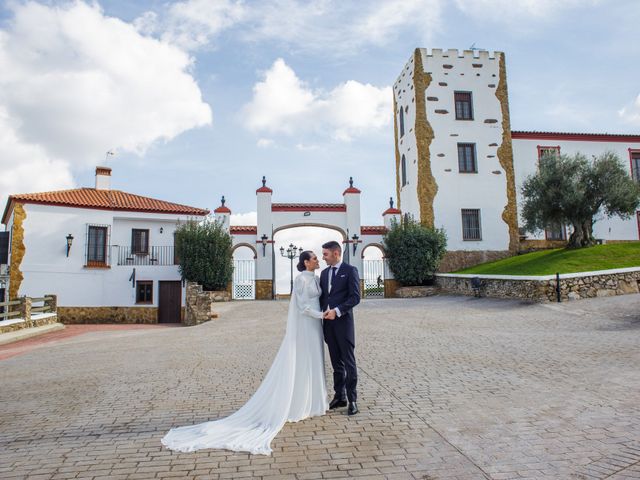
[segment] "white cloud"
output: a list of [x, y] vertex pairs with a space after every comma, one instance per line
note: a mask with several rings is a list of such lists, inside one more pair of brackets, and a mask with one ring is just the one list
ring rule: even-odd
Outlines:
[[177, 45], [186, 50], [194, 50], [210, 44], [221, 32], [235, 25], [246, 17], [248, 11], [242, 1], [219, 0], [214, 2], [210, 0], [189, 0], [171, 4], [166, 11], [159, 16], [156, 12], [145, 12], [142, 16], [135, 20], [136, 27], [143, 33], [158, 33], [164, 41]]
[[618, 113], [621, 118], [628, 123], [633, 125], [640, 126], [640, 95], [638, 95], [635, 100], [626, 106], [621, 109]]
[[339, 140], [346, 140], [390, 125], [392, 117], [392, 94], [391, 87], [377, 87], [351, 80], [339, 85], [329, 92], [317, 91], [312, 90], [307, 83], [298, 78], [295, 72], [281, 59], [277, 59], [269, 70], [265, 71], [263, 80], [255, 84], [253, 98], [243, 109], [247, 127], [256, 132], [291, 134], [303, 132], [325, 133]]
[[396, 39], [408, 26], [417, 27], [424, 41], [430, 39], [433, 33], [440, 29], [443, 0], [381, 0], [366, 2], [344, 2], [337, 0], [275, 0], [248, 4], [239, 0], [185, 0], [168, 6], [160, 13], [146, 12], [134, 22], [141, 32], [156, 34], [164, 40], [190, 50], [214, 45], [217, 38], [225, 31], [236, 29], [239, 39], [254, 43], [269, 41], [280, 43], [297, 50], [326, 52], [336, 55], [351, 55], [367, 45], [385, 45]]
[[260, 138], [257, 142], [257, 146], [261, 148], [268, 148], [274, 146], [275, 143], [274, 140], [266, 138]]
[[[456, 0], [456, 7], [467, 15], [484, 20], [489, 20], [494, 22], [511, 24], [515, 28], [529, 28], [528, 23], [534, 20], [539, 21], [559, 20], [558, 14], [568, 9], [590, 7], [600, 2], [600, 0], [520, 0], [516, 1], [510, 0]], [[523, 22], [514, 26], [513, 21]]]
[[[142, 155], [150, 145], [159, 140], [168, 141], [186, 130], [211, 123], [211, 109], [203, 100], [199, 88], [189, 71], [192, 66], [191, 58], [180, 49], [142, 35], [130, 24], [105, 15], [98, 6], [75, 2], [56, 7], [29, 2], [12, 4], [13, 16], [0, 31], [0, 109], [3, 123], [10, 125], [0, 138], [2, 170], [2, 194], [70, 186], [72, 169], [93, 166], [103, 160], [106, 151], [113, 148]], [[21, 173], [27, 163], [40, 166], [32, 169], [29, 178]]]
[[253, 211], [251, 212], [242, 213], [234, 214], [232, 213], [230, 217], [230, 225], [253, 226], [257, 225], [257, 212]]

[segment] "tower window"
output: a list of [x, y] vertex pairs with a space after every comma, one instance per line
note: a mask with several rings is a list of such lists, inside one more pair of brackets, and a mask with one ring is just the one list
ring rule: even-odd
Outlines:
[[476, 241], [481, 240], [480, 209], [462, 209], [461, 212], [462, 220], [463, 240], [468, 241]]
[[407, 183], [406, 166], [406, 159], [404, 154], [402, 155], [401, 164], [401, 184], [403, 188]]
[[477, 168], [475, 148], [475, 143], [457, 143], [458, 150], [459, 172], [462, 173], [477, 173]]
[[456, 116], [456, 120], [473, 120], [472, 96], [471, 92], [454, 92], [455, 108]]
[[399, 112], [399, 123], [400, 133], [400, 137], [403, 137], [404, 135], [404, 110], [401, 106]]

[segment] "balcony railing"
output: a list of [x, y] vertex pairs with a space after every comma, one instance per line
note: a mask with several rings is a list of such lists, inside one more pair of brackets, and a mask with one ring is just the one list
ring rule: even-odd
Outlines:
[[147, 252], [136, 252], [130, 247], [118, 246], [114, 246], [117, 253], [117, 265], [148, 266], [158, 266], [177, 265], [178, 261], [175, 255], [175, 250], [174, 246], [150, 246]]

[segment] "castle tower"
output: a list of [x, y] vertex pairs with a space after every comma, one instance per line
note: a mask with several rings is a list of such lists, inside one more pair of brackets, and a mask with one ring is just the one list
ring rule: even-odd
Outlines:
[[423, 224], [445, 229], [448, 239], [448, 253], [440, 269], [447, 271], [513, 254], [517, 251], [518, 237], [516, 198], [504, 54], [500, 52], [472, 51], [416, 49], [394, 85], [396, 180], [398, 208]]

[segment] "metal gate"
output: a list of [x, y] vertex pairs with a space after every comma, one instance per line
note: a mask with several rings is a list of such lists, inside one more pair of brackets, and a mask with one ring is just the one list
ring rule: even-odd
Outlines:
[[363, 297], [368, 298], [384, 298], [384, 260], [363, 260], [364, 280], [364, 288]]
[[255, 260], [234, 260], [233, 286], [232, 293], [232, 299], [252, 300], [255, 299]]

